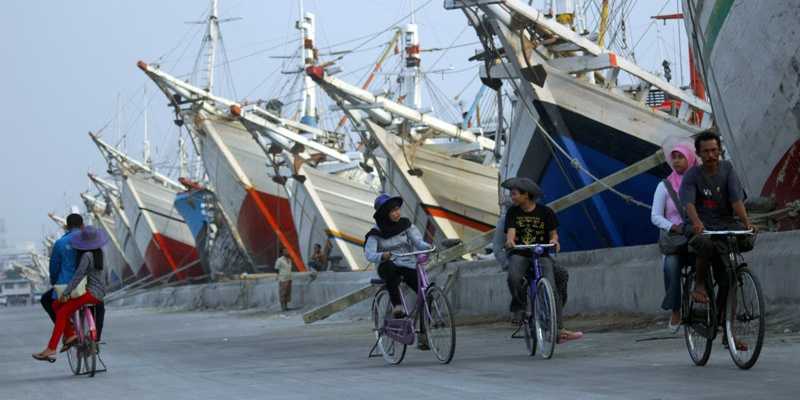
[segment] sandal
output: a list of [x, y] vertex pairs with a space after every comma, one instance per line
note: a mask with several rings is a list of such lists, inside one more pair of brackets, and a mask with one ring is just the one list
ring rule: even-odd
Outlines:
[[579, 332], [573, 332], [569, 333], [561, 331], [559, 335], [557, 342], [559, 344], [561, 344], [569, 341], [581, 339], [584, 335], [583, 332], [577, 331]]
[[67, 351], [76, 344], [78, 340], [78, 336], [72, 336], [74, 337], [67, 339], [62, 345], [62, 349], [61, 347], [60, 353], [66, 352]]
[[702, 304], [707, 304], [709, 303], [709, 299], [706, 293], [700, 291], [694, 290], [691, 295], [694, 302]]

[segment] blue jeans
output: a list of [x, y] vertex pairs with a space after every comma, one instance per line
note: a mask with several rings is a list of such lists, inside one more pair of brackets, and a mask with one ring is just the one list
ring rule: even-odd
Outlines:
[[681, 307], [681, 271], [686, 262], [686, 257], [680, 254], [664, 255], [663, 272], [665, 291], [665, 296], [662, 302], [661, 308], [665, 310], [679, 311]]

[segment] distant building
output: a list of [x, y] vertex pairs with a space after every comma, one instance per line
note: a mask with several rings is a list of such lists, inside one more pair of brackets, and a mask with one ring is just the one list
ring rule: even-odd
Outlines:
[[33, 286], [29, 280], [25, 279], [0, 279], [0, 300], [0, 304], [4, 304], [9, 306], [14, 305], [27, 305], [32, 304], [34, 296]]

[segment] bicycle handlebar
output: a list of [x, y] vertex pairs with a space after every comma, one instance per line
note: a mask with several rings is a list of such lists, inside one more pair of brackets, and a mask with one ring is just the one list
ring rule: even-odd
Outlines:
[[516, 245], [510, 248], [510, 250], [522, 250], [527, 249], [544, 248], [548, 248], [555, 247], [555, 244], [532, 244], [528, 245]]
[[392, 252], [390, 253], [392, 257], [402, 257], [413, 256], [423, 254], [428, 254], [434, 252], [438, 248], [434, 245], [431, 249], [415, 251], [414, 252], [402, 253], [398, 253]]
[[753, 235], [755, 231], [751, 229], [749, 230], [720, 230], [718, 231], [704, 230], [702, 234], [711, 236], [728, 235]]

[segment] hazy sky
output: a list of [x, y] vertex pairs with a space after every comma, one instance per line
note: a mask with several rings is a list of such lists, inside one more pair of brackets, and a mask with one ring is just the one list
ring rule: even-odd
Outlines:
[[[33, 241], [39, 244], [45, 233], [55, 232], [55, 225], [46, 217], [50, 210], [64, 215], [72, 205], [82, 206], [78, 193], [91, 188], [86, 172], [104, 173], [106, 165], [86, 134], [108, 125], [102, 137], [121, 144], [118, 130], [124, 135], [129, 152], [140, 158], [143, 127], [142, 111], [147, 103], [151, 141], [155, 149], [154, 160], [165, 167], [174, 166], [177, 130], [167, 109], [165, 98], [135, 65], [136, 61], [158, 62], [169, 72], [178, 75], [190, 73], [200, 46], [202, 26], [184, 23], [202, 18], [208, 9], [208, 0], [75, 0], [69, 1], [17, 0], [3, 2], [0, 27], [3, 60], [0, 64], [0, 188], [0, 218], [5, 219], [10, 244]], [[298, 5], [297, 0], [220, 0], [220, 16], [243, 18], [221, 26], [237, 98], [267, 98], [287, 77], [279, 73], [285, 60], [274, 56], [291, 55], [296, 49]], [[412, 10], [408, 0], [305, 0], [305, 9], [318, 15], [317, 44], [323, 54], [354, 47], [365, 42], [367, 38], [336, 44], [383, 31]], [[654, 24], [649, 17], [658, 13], [674, 13], [679, 7], [676, 0], [650, 0], [636, 2], [627, 25], [641, 66], [659, 73], [663, 57], [677, 63], [676, 45], [682, 23]], [[443, 10], [442, 0], [415, 0], [420, 28], [423, 49], [477, 41], [461, 12]], [[345, 79], [356, 83], [381, 52], [377, 47], [388, 40], [392, 33], [385, 33], [339, 62], [345, 72], [357, 70]], [[423, 67], [464, 69], [478, 44], [449, 51], [423, 54]], [[433, 73], [430, 78], [447, 94], [463, 91], [468, 99], [477, 89], [474, 70], [441, 77]], [[217, 78], [223, 94], [233, 97], [233, 92], [222, 76]], [[685, 33], [681, 33], [681, 44], [686, 47]], [[676, 80], [680, 78], [677, 66], [673, 68]]]

